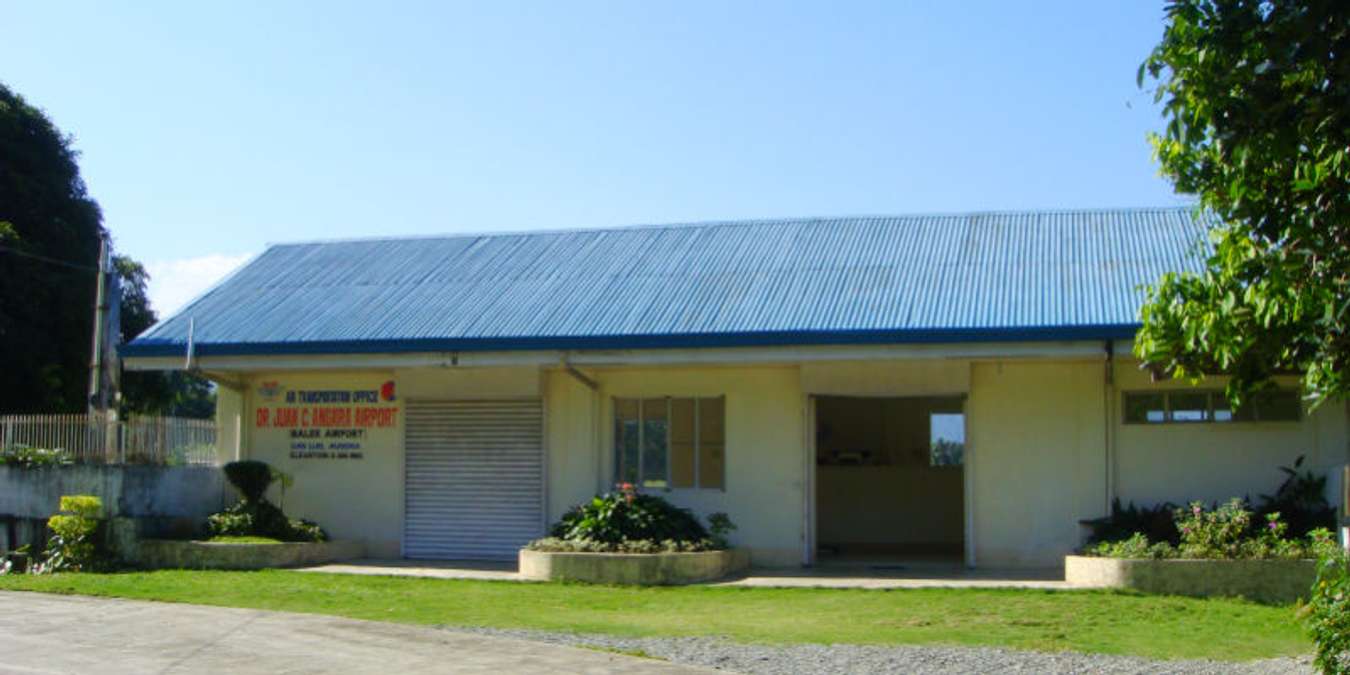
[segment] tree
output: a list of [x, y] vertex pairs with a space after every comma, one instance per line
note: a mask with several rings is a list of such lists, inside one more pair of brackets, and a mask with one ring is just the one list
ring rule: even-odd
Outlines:
[[[71, 139], [61, 133], [41, 111], [0, 83], [0, 413], [82, 412], [86, 409], [97, 269], [101, 238], [106, 237], [101, 212], [81, 179]], [[206, 380], [184, 373], [128, 373], [124, 378], [123, 411], [209, 417], [214, 409], [214, 393]], [[147, 273], [143, 266], [126, 256], [116, 256], [113, 262], [122, 281], [120, 303], [122, 340], [127, 342], [157, 321], [146, 291]]]
[[91, 342], [96, 268], [103, 231], [100, 210], [81, 180], [71, 142], [37, 109], [0, 83], [0, 412], [73, 412], [85, 409]]
[[[122, 395], [121, 408], [123, 413], [156, 414], [198, 418], [213, 417], [215, 406], [215, 392], [209, 381], [188, 372], [129, 371], [122, 374]], [[114, 264], [121, 281], [121, 341], [128, 342], [155, 324], [158, 319], [148, 297], [147, 286], [150, 275], [140, 263], [126, 256], [115, 256]]]
[[1141, 87], [1147, 78], [1156, 83], [1155, 99], [1163, 104], [1166, 131], [1150, 136], [1156, 159], [1180, 192], [1198, 195], [1201, 210], [1214, 219], [1204, 272], [1197, 274], [1167, 274], [1149, 289], [1134, 350], [1151, 367], [1179, 377], [1199, 378], [1211, 374], [1232, 375], [1227, 394], [1236, 403], [1271, 384], [1276, 374], [1300, 374], [1305, 393], [1316, 402], [1350, 394], [1346, 373], [1350, 352], [1350, 111], [1350, 4], [1341, 0], [1175, 0], [1167, 5], [1165, 36], [1138, 71]]

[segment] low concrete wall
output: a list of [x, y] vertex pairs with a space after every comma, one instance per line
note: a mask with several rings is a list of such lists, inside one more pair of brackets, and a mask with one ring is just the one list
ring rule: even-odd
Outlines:
[[580, 581], [592, 583], [639, 585], [669, 585], [695, 583], [719, 579], [746, 568], [750, 562], [748, 552], [740, 549], [687, 553], [632, 554], [610, 553], [570, 553], [523, 550], [519, 551], [519, 573], [522, 578], [545, 581]]
[[199, 541], [141, 540], [135, 548], [133, 559], [138, 566], [154, 569], [218, 569], [249, 570], [314, 565], [363, 557], [366, 550], [362, 541], [343, 540], [322, 542], [255, 544], [218, 543]]
[[1124, 559], [1068, 555], [1065, 559], [1065, 579], [1069, 584], [1090, 587], [1123, 588], [1149, 593], [1194, 596], [1198, 597], [1229, 596], [1244, 597], [1258, 602], [1288, 603], [1307, 595], [1316, 575], [1315, 562], [1310, 560], [1236, 560]]
[[238, 500], [219, 467], [175, 467], [74, 465], [28, 469], [0, 465], [0, 551], [12, 549], [24, 544], [41, 545], [45, 538], [45, 521], [56, 512], [62, 495], [89, 494], [100, 497], [104, 503], [105, 515], [110, 521], [127, 520], [118, 527], [135, 530], [130, 536], [154, 537], [191, 536], [204, 526], [205, 518]]

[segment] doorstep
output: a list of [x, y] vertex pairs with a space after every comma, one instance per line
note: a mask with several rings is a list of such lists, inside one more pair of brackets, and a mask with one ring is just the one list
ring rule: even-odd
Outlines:
[[300, 568], [295, 571], [343, 574], [414, 577], [448, 579], [462, 579], [504, 581], [526, 581], [518, 575], [516, 562], [476, 561], [414, 560], [402, 559], [376, 559], [370, 558]]

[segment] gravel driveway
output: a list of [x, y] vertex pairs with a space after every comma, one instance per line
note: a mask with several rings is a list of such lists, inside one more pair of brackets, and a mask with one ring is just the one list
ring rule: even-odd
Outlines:
[[750, 674], [786, 674], [817, 673], [836, 674], [876, 673], [935, 674], [968, 673], [1086, 673], [1258, 675], [1312, 674], [1311, 658], [1283, 658], [1237, 663], [1196, 660], [1180, 661], [1160, 661], [1131, 657], [1086, 654], [1071, 652], [1049, 653], [986, 648], [918, 646], [890, 647], [847, 645], [813, 645], [771, 646], [738, 644], [710, 638], [628, 638], [600, 635], [576, 635], [536, 631], [452, 628], [448, 630], [562, 644], [620, 650], [629, 653], [639, 652], [675, 663], [703, 666]]

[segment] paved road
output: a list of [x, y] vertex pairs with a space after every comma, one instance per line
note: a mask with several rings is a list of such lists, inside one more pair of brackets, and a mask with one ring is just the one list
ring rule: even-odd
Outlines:
[[600, 651], [411, 626], [279, 612], [30, 593], [0, 592], [0, 673], [228, 673], [235, 675], [286, 673], [632, 673], [647, 674], [708, 673], [713, 671]]

